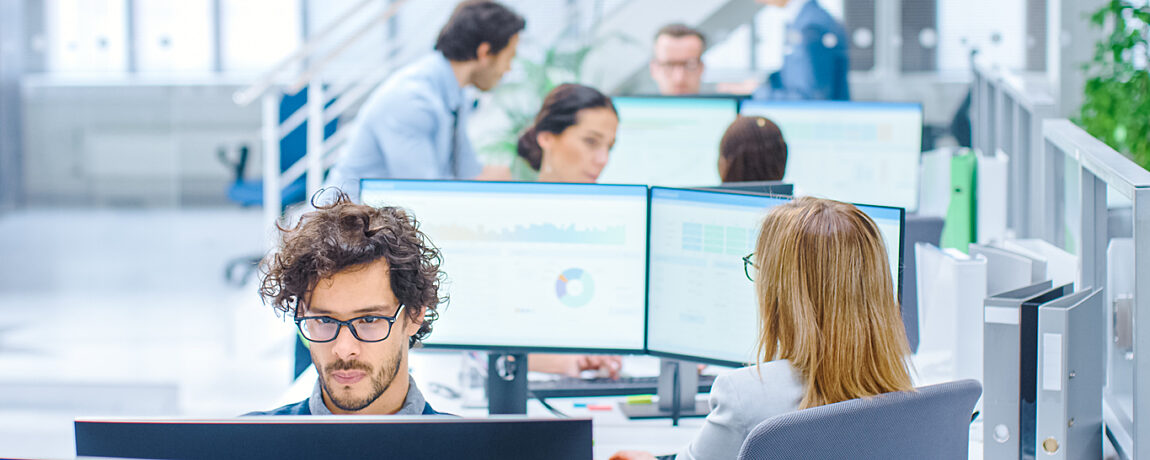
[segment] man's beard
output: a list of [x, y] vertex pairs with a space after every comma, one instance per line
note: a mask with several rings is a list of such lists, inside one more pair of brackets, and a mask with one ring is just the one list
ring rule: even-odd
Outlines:
[[[377, 400], [390, 386], [394, 381], [398, 373], [402, 349], [398, 347], [394, 356], [390, 361], [382, 363], [378, 371], [373, 376], [370, 366], [362, 362], [337, 360], [326, 365], [320, 375], [321, 386], [331, 402], [341, 410], [351, 412], [359, 411], [367, 407]], [[340, 396], [330, 388], [324, 376], [334, 371], [355, 369], [364, 371], [371, 380], [371, 388], [368, 395], [359, 398], [349, 395]]]

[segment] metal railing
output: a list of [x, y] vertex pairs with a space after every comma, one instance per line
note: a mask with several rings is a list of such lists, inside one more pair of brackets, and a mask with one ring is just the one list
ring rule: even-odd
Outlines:
[[[1020, 237], [1043, 239], [1076, 255], [1078, 265], [1076, 289], [1103, 288], [1107, 297], [1104, 322], [1107, 326], [1106, 386], [1103, 398], [1105, 432], [1122, 458], [1150, 458], [1150, 327], [1137, 328], [1138, 318], [1150, 318], [1150, 173], [1065, 118], [1057, 118], [1058, 102], [1044, 74], [1031, 74], [1001, 69], [985, 63], [976, 63], [971, 110], [973, 147], [988, 153], [1003, 151], [1010, 160], [1008, 191], [1008, 225]], [[1129, 222], [1114, 218], [1120, 213], [1130, 213]], [[1128, 209], [1112, 208], [1116, 202], [1130, 203]], [[1111, 228], [1113, 224], [1132, 228]]]
[[[1048, 199], [1038, 207], [1053, 232], [1052, 241], [1065, 243], [1077, 252], [1079, 263], [1079, 288], [1097, 287], [1123, 291], [1108, 293], [1104, 320], [1110, 329], [1107, 342], [1107, 382], [1103, 400], [1106, 432], [1123, 458], [1150, 458], [1150, 327], [1137, 328], [1138, 318], [1150, 318], [1150, 172], [1090, 135], [1067, 119], [1056, 119], [1043, 122], [1044, 177]], [[1109, 250], [1113, 240], [1109, 227], [1111, 210], [1108, 206], [1108, 193], [1117, 193], [1132, 203], [1132, 254], [1125, 250]], [[1117, 288], [1114, 280], [1118, 276], [1131, 281]], [[1124, 267], [1120, 273], [1110, 273], [1110, 266]], [[1128, 261], [1130, 265], [1116, 263], [1116, 259]]]
[[[261, 135], [262, 153], [263, 200], [265, 223], [272, 226], [281, 216], [283, 203], [282, 188], [306, 174], [307, 197], [313, 195], [322, 185], [324, 173], [334, 160], [330, 154], [349, 138], [349, 128], [340, 128], [325, 141], [324, 130], [328, 123], [354, 110], [389, 73], [387, 62], [356, 74], [343, 84], [325, 88], [323, 74], [335, 60], [370, 33], [376, 27], [395, 17], [408, 0], [362, 0], [337, 17], [326, 28], [314, 35], [296, 51], [265, 72], [257, 81], [233, 94], [233, 101], [243, 107], [261, 99], [262, 123]], [[280, 140], [306, 122], [306, 153], [300, 160], [281, 171]], [[280, 122], [280, 104], [284, 93], [293, 94], [306, 88], [307, 102]], [[386, 1], [387, 7], [364, 22], [352, 32], [336, 41], [336, 33], [381, 1]], [[293, 70], [300, 65], [306, 66], [301, 70]], [[334, 44], [329, 48], [324, 47], [334, 40]]]
[[1044, 164], [1042, 154], [1042, 124], [1044, 120], [1056, 116], [1056, 102], [1046, 83], [1045, 75], [1016, 73], [976, 62], [972, 99], [972, 142], [974, 147], [988, 154], [1001, 151], [1009, 158], [1008, 171], [1008, 183], [1007, 226], [1021, 237], [1044, 237], [1050, 239], [1039, 207], [1032, 206], [1043, 199], [1047, 184], [1042, 183]]

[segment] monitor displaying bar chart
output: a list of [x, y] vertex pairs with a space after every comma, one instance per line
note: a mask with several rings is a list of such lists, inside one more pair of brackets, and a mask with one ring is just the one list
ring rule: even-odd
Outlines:
[[451, 298], [424, 344], [432, 347], [569, 351], [573, 350], [642, 352], [644, 323], [647, 190], [644, 186], [617, 185], [399, 180], [364, 180], [361, 185], [361, 202], [374, 206], [391, 205], [411, 209], [428, 238], [441, 250], [447, 280], [443, 288]]

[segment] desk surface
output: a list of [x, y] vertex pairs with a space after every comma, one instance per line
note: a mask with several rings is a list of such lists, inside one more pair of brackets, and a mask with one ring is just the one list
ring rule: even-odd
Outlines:
[[[616, 405], [625, 399], [621, 397], [597, 397], [593, 398], [548, 398], [548, 403], [564, 414], [571, 416], [589, 417], [593, 419], [594, 459], [606, 459], [619, 450], [646, 450], [658, 455], [673, 453], [682, 449], [694, 436], [703, 423], [703, 418], [683, 418], [675, 428], [668, 419], [630, 421], [622, 414]], [[411, 373], [429, 403], [438, 410], [467, 417], [484, 417], [488, 415], [485, 407], [469, 407], [464, 404], [459, 374], [464, 359], [460, 351], [416, 350], [409, 357]], [[946, 369], [940, 368], [932, 357], [916, 357], [916, 387], [945, 381], [932, 375], [945, 375]], [[624, 358], [624, 371], [632, 375], [654, 375], [658, 368], [658, 359], [642, 356], [629, 356]], [[284, 404], [301, 400], [309, 396], [316, 378], [314, 370], [309, 368], [283, 398]], [[969, 459], [982, 460], [982, 420], [976, 420], [971, 426]], [[558, 417], [536, 400], [528, 400], [527, 412], [529, 416], [547, 418]], [[586, 406], [608, 406], [610, 410], [589, 410]]]

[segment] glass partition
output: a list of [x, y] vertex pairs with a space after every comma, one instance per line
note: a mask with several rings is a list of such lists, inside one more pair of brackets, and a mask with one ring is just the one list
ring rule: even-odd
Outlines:
[[1012, 72], [984, 64], [977, 64], [975, 70], [972, 121], [972, 136], [974, 148], [989, 155], [1001, 150], [1008, 158], [1007, 225], [1018, 237], [1042, 237], [1047, 228], [1042, 219], [1050, 214], [1042, 211], [1044, 197], [1050, 196], [1046, 184], [1040, 180], [1047, 172], [1041, 149], [1043, 145], [1041, 123], [1055, 114], [1054, 102], [1044, 76], [1040, 74]]
[[[1079, 259], [1079, 287], [1103, 287], [1106, 293], [1105, 318], [1108, 335], [1106, 350], [1106, 386], [1104, 392], [1104, 413], [1107, 435], [1123, 458], [1150, 458], [1150, 392], [1139, 390], [1139, 382], [1144, 389], [1150, 381], [1150, 353], [1144, 349], [1150, 345], [1150, 328], [1136, 328], [1137, 317], [1150, 317], [1150, 194], [1150, 173], [1088, 134], [1066, 119], [1044, 121], [1043, 130], [1046, 159], [1050, 164], [1042, 178], [1050, 187], [1052, 201], [1044, 210], [1053, 231], [1048, 234], [1052, 242], [1076, 253]], [[1138, 445], [1136, 439], [1147, 440]]]

